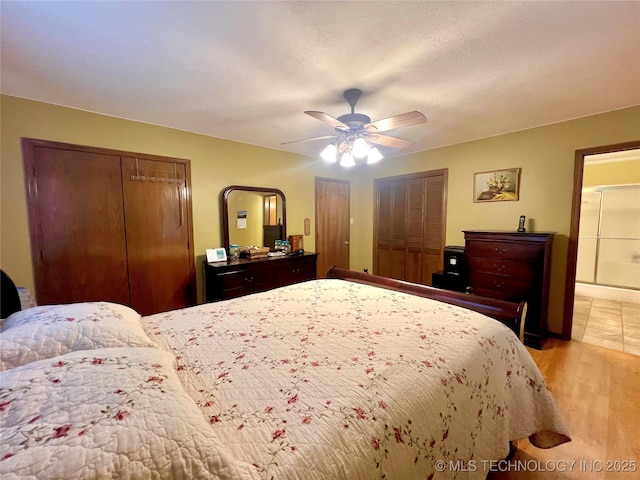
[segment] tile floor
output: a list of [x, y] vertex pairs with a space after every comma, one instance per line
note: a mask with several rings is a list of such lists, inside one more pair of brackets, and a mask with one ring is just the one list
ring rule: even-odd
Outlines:
[[572, 339], [586, 343], [632, 354], [640, 355], [640, 304], [576, 295], [574, 303], [574, 312], [572, 334]]

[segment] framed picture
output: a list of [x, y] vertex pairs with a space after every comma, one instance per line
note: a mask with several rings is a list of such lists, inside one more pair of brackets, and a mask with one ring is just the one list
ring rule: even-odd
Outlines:
[[520, 168], [506, 169], [475, 173], [474, 180], [473, 198], [475, 203], [505, 201], [519, 201]]
[[225, 248], [216, 248], [212, 249], [206, 249], [207, 262], [210, 263], [225, 261], [227, 261], [227, 256]]

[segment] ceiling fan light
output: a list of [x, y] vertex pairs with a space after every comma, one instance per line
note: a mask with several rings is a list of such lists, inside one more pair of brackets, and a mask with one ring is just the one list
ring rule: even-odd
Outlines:
[[324, 160], [328, 162], [335, 163], [337, 160], [337, 146], [334, 144], [329, 144], [323, 150], [320, 155]]
[[353, 157], [350, 152], [344, 152], [341, 158], [340, 165], [344, 167], [351, 167], [355, 165], [355, 161]]
[[377, 148], [378, 147], [374, 147], [369, 151], [367, 159], [367, 164], [372, 164], [377, 162], [384, 158], [383, 156]]
[[368, 142], [362, 137], [357, 137], [353, 144], [353, 148], [352, 153], [355, 158], [364, 158], [368, 156], [370, 149]]

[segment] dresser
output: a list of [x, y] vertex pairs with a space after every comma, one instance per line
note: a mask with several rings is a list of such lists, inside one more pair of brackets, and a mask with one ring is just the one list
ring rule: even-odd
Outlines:
[[542, 348], [547, 335], [547, 325], [551, 255], [554, 232], [523, 233], [495, 231], [464, 231], [465, 239], [465, 250], [464, 254], [468, 291], [477, 295], [512, 301], [526, 301], [528, 306], [525, 322], [524, 343], [535, 348]]
[[204, 262], [204, 272], [206, 301], [211, 302], [233, 298], [314, 279], [316, 278], [316, 269], [317, 253], [307, 252], [301, 255], [252, 259], [241, 259], [233, 261], [212, 263]]

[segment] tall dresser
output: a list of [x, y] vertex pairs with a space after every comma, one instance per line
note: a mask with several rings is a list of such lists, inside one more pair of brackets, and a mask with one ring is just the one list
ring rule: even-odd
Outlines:
[[526, 301], [528, 305], [525, 327], [524, 340], [526, 345], [541, 349], [547, 335], [547, 324], [552, 244], [554, 233], [550, 232], [523, 233], [496, 231], [464, 231], [465, 239], [465, 259], [468, 290], [477, 295], [512, 301]]

